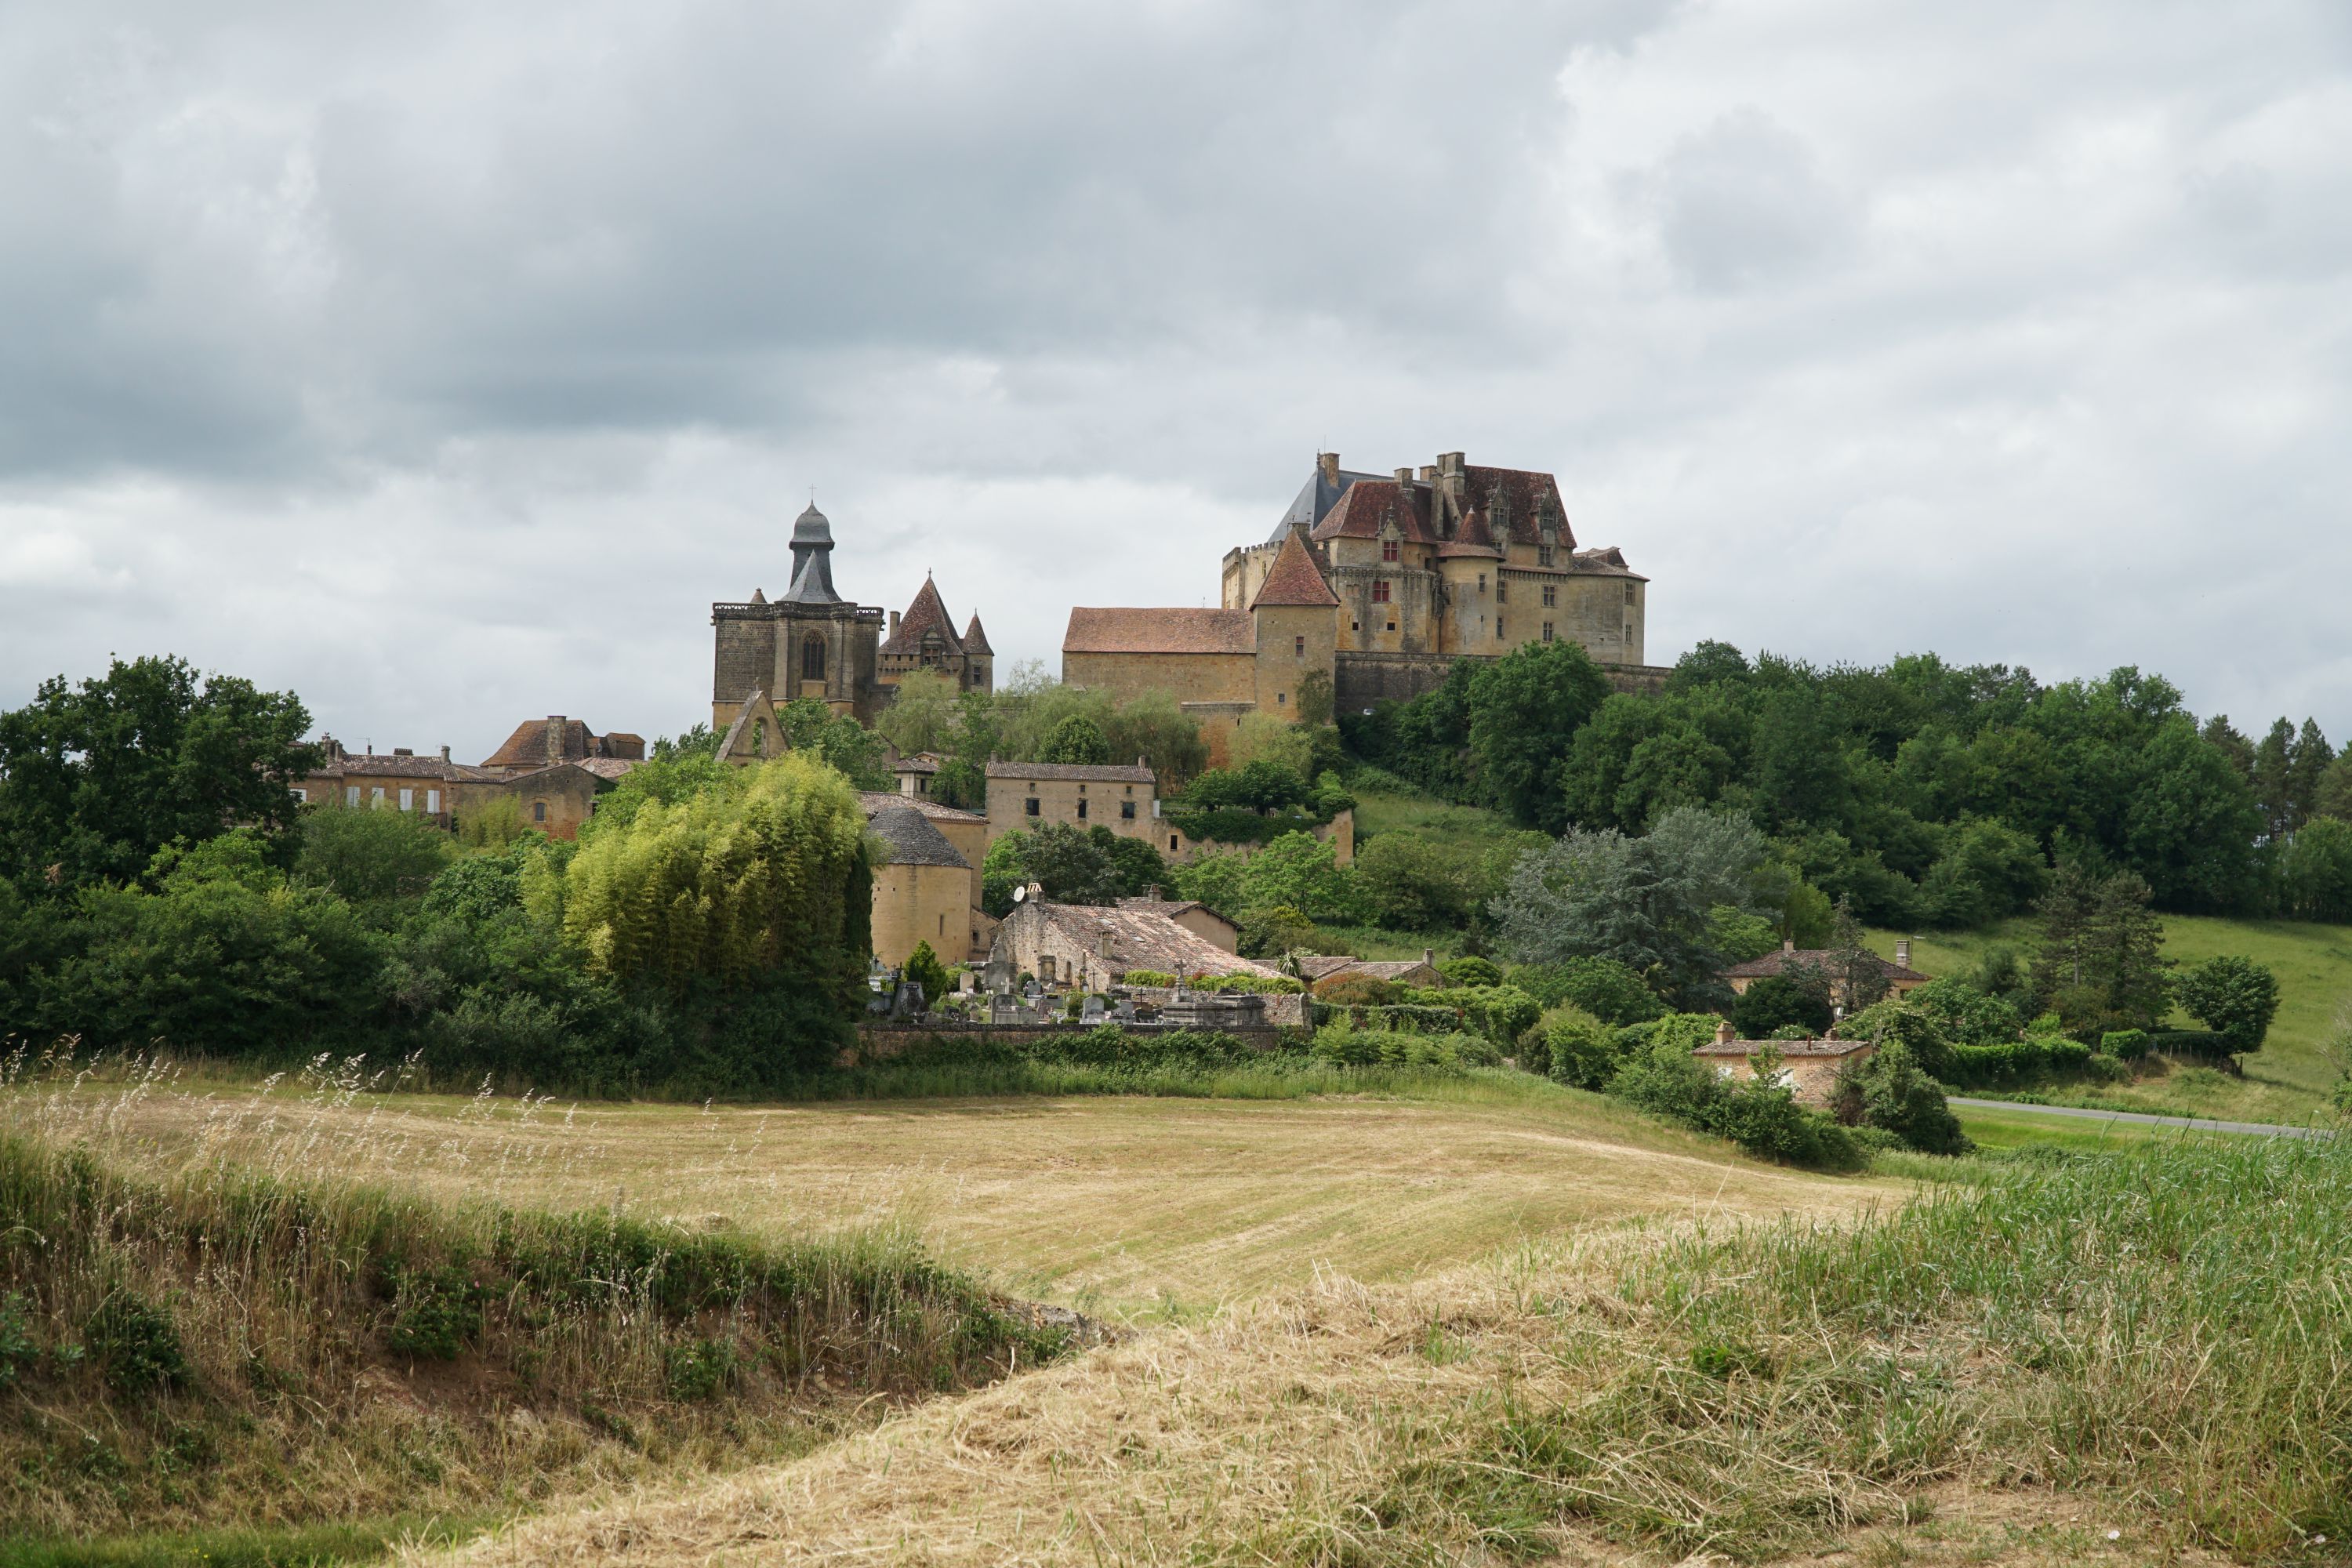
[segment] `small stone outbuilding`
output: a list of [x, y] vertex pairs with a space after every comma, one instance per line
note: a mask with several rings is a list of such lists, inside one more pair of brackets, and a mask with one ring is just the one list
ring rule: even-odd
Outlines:
[[1839, 1073], [1850, 1065], [1857, 1065], [1875, 1052], [1874, 1041], [1838, 1038], [1833, 1032], [1822, 1038], [1759, 1041], [1738, 1039], [1727, 1021], [1718, 1027], [1717, 1039], [1696, 1048], [1695, 1054], [1725, 1078], [1751, 1079], [1757, 1077], [1755, 1057], [1769, 1048], [1782, 1058], [1776, 1078], [1791, 1089], [1800, 1103], [1817, 1110], [1827, 1107]]

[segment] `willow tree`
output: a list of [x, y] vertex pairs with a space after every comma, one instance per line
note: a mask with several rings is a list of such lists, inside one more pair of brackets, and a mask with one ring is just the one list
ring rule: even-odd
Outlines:
[[618, 829], [587, 835], [563, 875], [562, 919], [565, 931], [583, 943], [595, 970], [619, 977], [652, 979], [678, 991], [705, 980], [733, 986], [802, 982], [845, 999], [862, 974], [870, 944], [870, 871], [861, 805], [845, 776], [821, 762], [796, 752], [718, 779], [681, 799], [647, 801]]

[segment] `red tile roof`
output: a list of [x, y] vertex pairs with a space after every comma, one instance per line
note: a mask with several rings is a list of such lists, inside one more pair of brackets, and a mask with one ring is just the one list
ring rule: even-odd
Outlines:
[[1286, 536], [1267, 575], [1250, 607], [1253, 611], [1263, 606], [1336, 607], [1339, 604], [1295, 529]]
[[919, 653], [925, 632], [936, 630], [950, 654], [963, 651], [949, 615], [931, 578], [928, 577], [900, 621], [897, 632], [881, 644], [880, 653], [913, 656]]
[[[1726, 978], [1761, 978], [1780, 975], [1796, 967], [1829, 973], [1833, 961], [1841, 955], [1832, 950], [1780, 950], [1728, 967], [1719, 972]], [[1864, 954], [1883, 977], [1890, 981], [1926, 981], [1928, 977], [1915, 970], [1872, 954]]]
[[1575, 542], [1553, 475], [1546, 472], [1465, 466], [1465, 504], [1491, 511], [1498, 491], [1503, 501], [1508, 531], [1490, 518], [1496, 542], [1539, 543], [1538, 513], [1547, 504], [1559, 531], [1557, 542], [1573, 549]]
[[1255, 655], [1256, 646], [1255, 622], [1247, 610], [1168, 608], [1072, 608], [1062, 650], [1067, 653], [1209, 654]]
[[1336, 537], [1377, 538], [1385, 521], [1393, 519], [1404, 540], [1425, 543], [1438, 542], [1428, 523], [1429, 493], [1426, 488], [1417, 482], [1402, 487], [1393, 479], [1357, 479], [1312, 531], [1312, 538], [1319, 542]]
[[1483, 509], [1475, 507], [1466, 516], [1455, 538], [1441, 545], [1436, 552], [1440, 558], [1481, 557], [1500, 558], [1504, 552], [1496, 548]]

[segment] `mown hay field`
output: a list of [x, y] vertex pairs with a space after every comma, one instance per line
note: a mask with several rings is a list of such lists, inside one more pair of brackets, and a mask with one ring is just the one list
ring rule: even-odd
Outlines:
[[207, 1150], [289, 1172], [321, 1172], [536, 1209], [602, 1207], [698, 1232], [723, 1228], [793, 1238], [911, 1229], [935, 1258], [982, 1274], [1007, 1290], [1129, 1320], [1193, 1314], [1324, 1275], [1373, 1282], [1420, 1275], [1574, 1228], [1644, 1218], [1692, 1218], [1788, 1212], [1839, 1215], [1899, 1198], [1906, 1187], [1891, 1180], [1823, 1178], [1748, 1162], [1716, 1142], [1656, 1125], [1595, 1097], [1505, 1074], [1432, 1087], [1430, 1098], [1333, 1098], [1274, 1101], [1122, 1097], [702, 1107], [362, 1092], [365, 1070], [267, 1089], [161, 1072], [124, 1081], [16, 1089], [41, 1101], [16, 1108], [58, 1138], [101, 1137], [159, 1167]]

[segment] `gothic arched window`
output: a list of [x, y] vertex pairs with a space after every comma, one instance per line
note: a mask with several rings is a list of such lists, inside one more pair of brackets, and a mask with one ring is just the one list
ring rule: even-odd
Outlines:
[[825, 666], [825, 647], [823, 640], [819, 636], [812, 635], [804, 638], [802, 648], [802, 679], [805, 680], [821, 680], [824, 679]]

